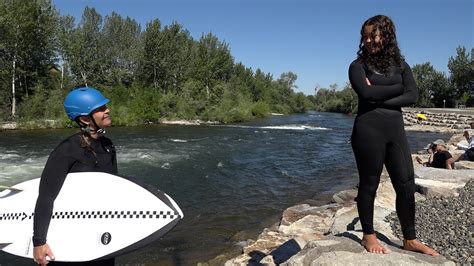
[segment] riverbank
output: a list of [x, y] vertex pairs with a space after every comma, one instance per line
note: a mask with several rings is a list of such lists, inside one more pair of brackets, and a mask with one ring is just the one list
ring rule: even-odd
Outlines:
[[[14, 130], [35, 129], [53, 129], [71, 127], [71, 123], [67, 123], [63, 121], [57, 120], [41, 120], [39, 121], [29, 121], [24, 123], [10, 122], [6, 122], [0, 123], [0, 130]], [[193, 120], [175, 119], [160, 119], [158, 124], [171, 125], [209, 125], [222, 124], [218, 121], [205, 121], [198, 119]]]
[[[444, 109], [440, 108], [404, 108], [403, 113], [405, 128], [408, 131], [438, 132], [443, 133], [461, 133], [466, 129], [471, 128], [471, 124], [474, 123], [474, 109], [452, 109], [448, 108]], [[422, 114], [425, 119], [421, 119], [418, 115]]]
[[[408, 131], [437, 132], [442, 133], [460, 133], [465, 129], [470, 127], [470, 123], [474, 122], [474, 108], [462, 109], [444, 108], [404, 108], [403, 112], [405, 128]], [[29, 121], [20, 123], [16, 122], [0, 122], [0, 130], [33, 129], [46, 129], [71, 127], [71, 123], [60, 120], [44, 119], [46, 120], [41, 120]], [[222, 124], [222, 122], [216, 121], [206, 121], [198, 119], [189, 120], [183, 119], [170, 119], [164, 118], [159, 120], [159, 124], [174, 125], [209, 125]], [[417, 118], [417, 114], [424, 114], [427, 118], [427, 120], [420, 120]], [[285, 114], [277, 113], [270, 113], [269, 116], [282, 116]]]
[[[387, 174], [384, 170], [377, 194], [374, 212], [375, 228], [382, 243], [392, 251], [389, 255], [370, 254], [360, 244], [362, 234], [355, 199], [357, 192], [356, 188], [342, 191], [334, 194], [331, 203], [322, 206], [302, 204], [287, 208], [283, 213], [279, 222], [271, 227], [264, 229], [256, 240], [247, 240], [240, 255], [226, 261], [222, 256], [201, 265], [245, 265], [255, 263], [270, 265], [309, 265], [322, 264], [357, 265], [361, 264], [376, 265], [429, 264], [454, 265], [458, 263], [468, 264], [474, 261], [472, 248], [473, 244], [469, 221], [465, 217], [472, 217], [473, 207], [473, 196], [474, 162], [462, 162], [462, 170], [449, 170], [424, 167], [414, 161], [417, 188], [416, 197], [418, 211], [416, 220], [420, 238], [429, 245], [437, 248], [442, 256], [434, 257], [407, 251], [400, 248], [402, 242], [397, 231], [395, 208], [395, 193]], [[455, 140], [460, 139], [459, 135], [454, 135], [448, 143], [455, 144]]]

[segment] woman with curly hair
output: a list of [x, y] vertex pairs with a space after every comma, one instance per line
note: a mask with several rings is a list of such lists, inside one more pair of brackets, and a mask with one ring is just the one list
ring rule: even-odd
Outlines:
[[395, 31], [395, 26], [388, 16], [378, 15], [368, 19], [362, 26], [360, 42], [356, 60], [352, 62], [349, 68], [349, 79], [352, 87], [358, 95], [358, 112], [354, 123], [351, 142], [359, 173], [360, 180], [357, 198], [357, 206], [363, 231], [363, 237], [361, 243], [368, 252], [386, 254], [390, 251], [380, 244], [376, 237], [373, 225], [374, 201], [384, 163], [389, 174], [396, 193], [396, 209], [401, 225], [404, 238], [403, 249], [420, 252], [434, 256], [440, 255], [437, 252], [416, 239], [415, 225], [414, 170], [410, 151], [405, 132], [401, 108], [416, 103], [418, 92], [411, 69], [402, 56], [398, 47]]

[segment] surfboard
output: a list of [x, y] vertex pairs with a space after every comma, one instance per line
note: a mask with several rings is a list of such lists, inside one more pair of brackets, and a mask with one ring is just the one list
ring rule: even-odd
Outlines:
[[[47, 237], [47, 241], [55, 256], [57, 261], [77, 262], [107, 259], [127, 253], [147, 245], [156, 240], [172, 229], [184, 216], [182, 211], [173, 199], [163, 192], [153, 187], [145, 185], [140, 185], [125, 178], [105, 173], [95, 172], [69, 173], [55, 202]], [[0, 249], [11, 254], [28, 258], [33, 258], [33, 246], [32, 242], [34, 211], [37, 198], [40, 178], [29, 180], [10, 187], [4, 187], [0, 194]]]

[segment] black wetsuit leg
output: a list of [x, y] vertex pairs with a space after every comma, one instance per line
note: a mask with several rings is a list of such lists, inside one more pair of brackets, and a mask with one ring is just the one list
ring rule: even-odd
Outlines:
[[357, 206], [362, 227], [365, 234], [374, 234], [373, 224], [374, 202], [383, 167], [385, 155], [385, 137], [379, 129], [375, 125], [371, 123], [373, 113], [367, 113], [357, 117], [354, 125], [351, 143], [355, 157], [359, 174], [359, 185], [357, 199]]
[[357, 117], [355, 123], [351, 141], [359, 173], [360, 180], [357, 201], [357, 205], [364, 234], [374, 234], [373, 221], [374, 201], [384, 163], [385, 163], [397, 195], [396, 204], [397, 213], [399, 217], [405, 239], [415, 239], [414, 215], [415, 211], [414, 198], [414, 175], [410, 152], [403, 126], [403, 118], [399, 111], [378, 109], [363, 114]]
[[393, 123], [393, 127], [391, 130], [391, 141], [387, 144], [385, 162], [386, 167], [396, 193], [396, 210], [401, 226], [404, 239], [408, 240], [412, 240], [416, 238], [415, 225], [415, 199], [414, 195], [415, 191], [414, 172], [413, 164], [410, 150], [403, 124], [403, 119], [400, 115], [398, 119], [399, 123]]

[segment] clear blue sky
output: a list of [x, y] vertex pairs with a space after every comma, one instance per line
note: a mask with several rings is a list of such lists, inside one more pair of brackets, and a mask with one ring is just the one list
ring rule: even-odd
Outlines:
[[359, 33], [362, 23], [371, 16], [381, 14], [390, 16], [396, 24], [398, 40], [402, 53], [410, 65], [429, 62], [438, 70], [448, 73], [447, 65], [449, 57], [454, 56], [459, 45], [465, 46], [469, 51], [474, 45], [474, 1], [470, 0], [293, 0], [128, 0], [52, 0], [61, 15], [74, 15], [79, 22], [85, 6], [93, 7], [103, 16], [109, 15], [112, 11], [133, 18], [142, 25], [142, 31], [148, 22], [157, 18], [166, 26], [175, 20], [189, 30], [194, 39], [199, 39], [204, 34], [211, 32], [221, 40], [229, 44], [235, 62], [240, 62], [254, 70], [258, 68], [267, 73], [271, 73], [276, 80], [283, 72], [292, 71], [298, 75], [296, 91], [301, 91], [308, 95], [313, 94], [315, 86], [326, 87], [336, 82], [342, 88], [348, 80], [347, 75], [347, 67], [355, 57], [360, 38]]

